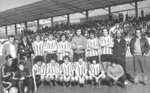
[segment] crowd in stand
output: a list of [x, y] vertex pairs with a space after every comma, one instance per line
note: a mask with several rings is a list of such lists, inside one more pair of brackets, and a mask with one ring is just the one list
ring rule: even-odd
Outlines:
[[[20, 37], [15, 38], [15, 36], [11, 35], [8, 37], [8, 41], [4, 43], [2, 50], [2, 54], [6, 59], [4, 64], [1, 68], [2, 73], [1, 78], [5, 93], [31, 93], [37, 91], [39, 86], [42, 84], [46, 86], [60, 86], [64, 87], [73, 86], [77, 86], [84, 87], [85, 84], [89, 84], [97, 86], [101, 84], [107, 85], [111, 87], [115, 84], [118, 84], [121, 88], [125, 88], [126, 85], [129, 78], [127, 78], [126, 65], [126, 55], [129, 45], [130, 47], [130, 52], [133, 57], [134, 69], [134, 77], [129, 79], [132, 79], [135, 84], [142, 82], [145, 86], [147, 82], [147, 69], [145, 61], [145, 57], [148, 53], [150, 48], [147, 38], [149, 36], [150, 26], [150, 15], [143, 16], [136, 20], [133, 18], [129, 18], [127, 17], [125, 23], [123, 20], [121, 14], [117, 21], [113, 19], [111, 21], [105, 20], [88, 21], [88, 22], [81, 24], [64, 24], [56, 25], [53, 27], [46, 27], [39, 30], [34, 33], [30, 31], [24, 31]], [[141, 70], [143, 79], [138, 78], [142, 75], [138, 70]]]

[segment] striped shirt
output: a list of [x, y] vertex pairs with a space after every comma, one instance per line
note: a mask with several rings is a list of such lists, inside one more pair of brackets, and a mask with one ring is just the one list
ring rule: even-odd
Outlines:
[[53, 41], [48, 41], [48, 44], [47, 49], [48, 53], [50, 53], [51, 54], [56, 52], [58, 48], [58, 42], [55, 40], [51, 40]]
[[34, 49], [34, 54], [35, 56], [40, 55], [42, 56], [43, 54], [43, 41], [38, 42], [36, 41], [32, 43], [33, 51]]
[[48, 62], [47, 67], [46, 75], [59, 75], [60, 72], [60, 68], [58, 63], [51, 64], [53, 63], [49, 63]]
[[84, 62], [81, 64], [78, 62], [74, 63], [76, 64], [76, 75], [81, 76], [81, 77], [85, 75], [86, 73], [87, 75], [87, 64], [88, 63]]
[[49, 44], [48, 41], [44, 41], [46, 42], [43, 42], [43, 54], [46, 54], [48, 51], [47, 52]]
[[99, 64], [91, 64], [90, 66], [89, 73], [95, 76], [99, 75], [103, 70], [104, 72], [102, 65], [98, 63]]
[[71, 76], [72, 74], [72, 69], [71, 62], [67, 63], [68, 64], [64, 63], [61, 65], [61, 70], [63, 75], [67, 76]]
[[64, 42], [59, 42], [58, 47], [58, 53], [59, 51], [58, 58], [61, 60], [63, 60], [63, 57], [67, 55], [68, 57], [71, 52], [72, 54], [72, 48], [71, 50], [72, 47], [70, 42], [66, 41]]
[[[87, 53], [86, 51], [87, 57], [96, 56], [98, 56], [99, 52], [97, 48], [97, 50], [92, 48], [95, 48], [100, 47], [99, 42], [97, 38], [93, 38], [95, 39], [88, 39], [87, 44]], [[88, 51], [88, 49], [89, 49], [89, 50]]]
[[101, 46], [101, 50], [102, 54], [112, 54], [112, 48], [114, 44], [113, 42], [113, 38], [109, 35], [105, 37], [105, 36], [100, 37], [100, 40], [99, 38]]
[[43, 62], [41, 66], [39, 66], [36, 64], [34, 64], [32, 68], [32, 72], [33, 76], [40, 75], [45, 75], [46, 73], [46, 64], [44, 63]]

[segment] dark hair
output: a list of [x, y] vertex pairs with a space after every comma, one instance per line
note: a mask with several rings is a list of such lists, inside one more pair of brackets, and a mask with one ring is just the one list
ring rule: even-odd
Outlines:
[[113, 58], [111, 62], [111, 64], [116, 63], [114, 64], [118, 64], [118, 62], [116, 58]]
[[95, 35], [95, 31], [94, 30], [90, 30], [89, 33], [90, 34], [91, 34]]
[[35, 57], [34, 60], [34, 64], [35, 64], [40, 61], [43, 62], [44, 60], [42, 56], [39, 55]]
[[5, 59], [7, 60], [12, 58], [12, 56], [11, 55], [7, 55]]
[[105, 29], [107, 30], [107, 31], [109, 35], [109, 30], [106, 28], [103, 28], [102, 30], [102, 34], [103, 33]]
[[77, 36], [77, 31], [80, 30], [81, 30], [81, 35], [83, 35], [83, 30], [79, 28], [77, 29], [76, 29], [75, 33]]
[[25, 64], [22, 60], [21, 62], [20, 60], [19, 65], [23, 65], [24, 67]]
[[63, 57], [63, 62], [66, 58], [67, 59], [70, 61], [70, 57], [66, 55], [66, 56]]
[[83, 59], [85, 61], [83, 57], [81, 56], [77, 59], [80, 60], [78, 59]]
[[65, 36], [66, 40], [68, 39], [67, 35], [63, 33], [63, 34], [60, 35], [60, 39], [62, 36]]
[[15, 36], [13, 35], [8, 36], [9, 40], [11, 38], [15, 38]]
[[135, 30], [135, 34], [139, 29], [141, 33], [143, 31], [139, 28], [136, 28]]

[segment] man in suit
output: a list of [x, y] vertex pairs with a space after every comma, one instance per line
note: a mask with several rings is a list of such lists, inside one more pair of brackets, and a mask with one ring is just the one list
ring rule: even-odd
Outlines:
[[9, 39], [8, 43], [4, 44], [2, 51], [2, 54], [5, 58], [7, 55], [11, 55], [13, 59], [13, 64], [12, 62], [13, 70], [14, 71], [16, 71], [18, 68], [17, 64], [18, 66], [17, 54], [18, 46], [15, 42], [15, 37], [12, 35], [11, 35], [7, 38]]
[[[141, 33], [141, 29], [136, 29], [135, 32], [136, 36], [135, 34], [135, 37], [131, 40], [130, 51], [133, 56], [134, 72], [134, 81], [135, 83], [139, 83], [140, 81], [145, 85], [147, 82], [147, 77], [148, 79], [147, 74], [147, 69], [146, 65], [145, 56], [148, 54], [150, 46], [149, 45], [147, 38], [143, 37]], [[141, 77], [141, 80], [138, 79]]]

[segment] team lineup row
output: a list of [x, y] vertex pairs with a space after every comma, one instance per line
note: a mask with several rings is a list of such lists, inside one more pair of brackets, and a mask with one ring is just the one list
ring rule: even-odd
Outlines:
[[[105, 72], [101, 63], [97, 63], [96, 60], [93, 60], [92, 63], [88, 63], [84, 61], [82, 57], [79, 58], [77, 62], [70, 62], [70, 58], [67, 56], [66, 55], [63, 59], [63, 63], [61, 64], [57, 63], [55, 59], [50, 59], [52, 60], [48, 63], [43, 62], [43, 57], [41, 56], [36, 56], [34, 60], [36, 62], [35, 63], [32, 68], [32, 76], [30, 73], [28, 69], [26, 69], [24, 62], [20, 62], [18, 67], [20, 68], [16, 72], [10, 71], [13, 69], [11, 68], [12, 62], [12, 58], [9, 54], [9, 56], [7, 56], [7, 62], [2, 68], [2, 79], [4, 87], [7, 91], [9, 88], [16, 87], [22, 93], [22, 91], [30, 91], [32, 93], [33, 89], [35, 92], [41, 84], [48, 85], [50, 86], [51, 85], [55, 86], [56, 84], [59, 85], [68, 87], [69, 85], [76, 86], [78, 85], [82, 87], [86, 84], [91, 84], [98, 85], [102, 83], [111, 86], [115, 83], [120, 85], [122, 88], [125, 87], [124, 83], [126, 79], [124, 73], [124, 71], [121, 65], [120, 65], [115, 61], [112, 62], [110, 66], [109, 64], [107, 71]], [[12, 83], [7, 83], [10, 82]]]

